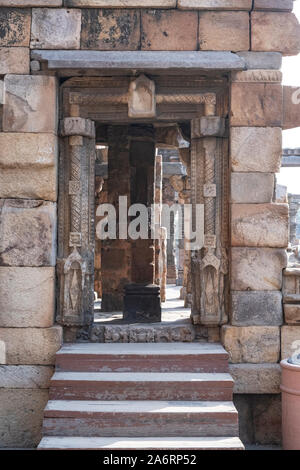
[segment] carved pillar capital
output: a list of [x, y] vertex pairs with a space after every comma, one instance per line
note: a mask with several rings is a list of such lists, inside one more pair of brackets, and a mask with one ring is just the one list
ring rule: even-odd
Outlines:
[[90, 138], [95, 138], [95, 126], [94, 122], [88, 119], [83, 118], [79, 117], [67, 117], [62, 119], [60, 123], [60, 132], [61, 136], [65, 137], [70, 136], [80, 136]]

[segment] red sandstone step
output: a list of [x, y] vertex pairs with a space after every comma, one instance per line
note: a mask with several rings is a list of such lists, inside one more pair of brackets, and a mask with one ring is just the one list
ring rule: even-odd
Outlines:
[[74, 450], [78, 449], [91, 450], [109, 449], [116, 450], [166, 450], [170, 449], [179, 450], [244, 450], [244, 446], [238, 437], [200, 437], [186, 438], [182, 437], [148, 438], [130, 438], [122, 437], [118, 438], [112, 437], [103, 438], [91, 437], [73, 437], [55, 436], [51, 437], [47, 436], [41, 440], [37, 450]]
[[65, 344], [56, 355], [56, 369], [59, 371], [108, 372], [215, 372], [228, 372], [228, 354], [220, 344], [204, 343], [197, 343], [111, 343]]
[[86, 401], [50, 400], [46, 407], [44, 415], [44, 436], [67, 436], [74, 437], [78, 436], [91, 437], [167, 437], [202, 437], [206, 436], [217, 437], [223, 437], [238, 436], [238, 414], [232, 402], [228, 402], [162, 401]]
[[51, 380], [50, 395], [50, 400], [168, 400], [193, 400], [228, 401], [232, 400], [233, 380], [230, 374], [224, 373], [140, 373], [133, 372], [129, 373], [120, 372], [108, 373], [91, 372], [87, 373], [83, 372], [56, 372]]

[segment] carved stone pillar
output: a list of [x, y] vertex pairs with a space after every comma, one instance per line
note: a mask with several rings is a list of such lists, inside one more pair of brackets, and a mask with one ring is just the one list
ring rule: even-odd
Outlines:
[[[162, 201], [162, 155], [156, 155], [155, 160], [155, 174], [154, 197], [155, 210], [154, 219], [155, 229], [155, 233], [160, 234], [161, 221]], [[155, 283], [160, 286], [160, 273], [161, 275], [160, 263], [161, 239], [158, 235], [154, 241], [155, 247]]]
[[57, 321], [63, 325], [78, 326], [88, 325], [93, 321], [94, 283], [94, 224], [95, 216], [94, 212], [95, 148], [95, 127], [93, 122], [87, 119], [79, 118], [65, 118], [61, 124], [62, 145], [61, 152], [59, 174], [59, 219], [57, 272], [59, 281], [59, 300]]
[[224, 119], [210, 115], [192, 121], [191, 170], [191, 184], [192, 204], [204, 204], [204, 247], [192, 253], [191, 267], [192, 281], [192, 318], [194, 323], [210, 326], [221, 325], [227, 321], [225, 310], [226, 278], [228, 271], [226, 247], [227, 243], [227, 171], [227, 155], [223, 140], [219, 138], [224, 132]]

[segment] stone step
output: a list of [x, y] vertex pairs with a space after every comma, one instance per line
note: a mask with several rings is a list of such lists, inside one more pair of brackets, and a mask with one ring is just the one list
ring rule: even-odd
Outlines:
[[223, 437], [238, 436], [238, 416], [237, 411], [232, 402], [191, 401], [88, 401], [50, 400], [45, 408], [43, 425], [44, 435], [54, 436], [117, 437], [176, 437], [180, 436], [187, 437], [202, 437], [206, 436]]
[[121, 437], [117, 439], [113, 437], [100, 438], [96, 437], [81, 437], [47, 436], [43, 437], [38, 447], [38, 450], [75, 450], [79, 449], [90, 450], [110, 449], [115, 450], [166, 450], [170, 449], [179, 450], [244, 450], [244, 446], [238, 437], [185, 437], [145, 438], [131, 438]]
[[168, 400], [193, 400], [228, 401], [232, 400], [233, 386], [234, 382], [230, 374], [222, 373], [141, 373], [134, 372], [130, 373], [123, 372], [107, 373], [91, 372], [87, 373], [83, 372], [56, 372], [51, 380], [50, 389], [50, 399], [55, 400]]
[[228, 355], [224, 348], [219, 344], [215, 343], [196, 342], [194, 343], [158, 343], [154, 346], [150, 343], [83, 343], [65, 344], [56, 355], [56, 371], [91, 372], [208, 372], [212, 373], [221, 372], [228, 372]]

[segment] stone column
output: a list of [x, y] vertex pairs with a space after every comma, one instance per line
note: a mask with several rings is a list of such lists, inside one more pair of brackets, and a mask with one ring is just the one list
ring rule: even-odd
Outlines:
[[119, 239], [120, 228], [118, 224], [119, 196], [126, 196], [129, 207], [131, 203], [131, 195], [130, 182], [131, 178], [130, 153], [129, 126], [124, 126], [110, 126], [108, 130], [108, 169], [107, 192], [107, 202], [113, 205], [116, 211], [117, 219], [117, 238], [114, 240], [108, 239], [102, 241], [101, 246], [102, 270], [102, 287], [103, 291], [102, 300], [102, 311], [123, 311], [123, 303], [124, 289], [125, 285], [131, 282], [132, 271], [131, 268], [132, 263], [131, 246], [131, 241], [126, 238]]
[[[143, 239], [131, 240], [132, 266], [131, 284], [127, 285], [125, 289], [124, 306], [124, 319], [130, 322], [140, 321], [142, 322], [157, 321], [161, 321], [161, 313], [159, 292], [160, 292], [159, 286], [154, 285], [155, 268], [154, 263], [154, 242], [151, 238], [150, 227], [150, 212], [148, 218], [148, 239]], [[130, 140], [131, 204], [142, 204], [150, 208], [154, 201], [154, 175], [155, 153], [155, 143], [154, 132], [152, 126], [131, 126], [130, 131]]]
[[63, 138], [63, 150], [61, 154], [59, 171], [60, 185], [59, 215], [58, 264], [57, 268], [59, 280], [59, 310], [57, 319], [62, 324], [72, 326], [81, 326], [88, 325], [93, 321], [94, 299], [94, 251], [95, 229], [94, 225], [95, 217], [94, 203], [95, 199], [95, 127], [93, 122], [87, 119], [70, 117], [64, 118], [61, 124], [61, 134]]
[[162, 200], [162, 155], [156, 155], [155, 160], [155, 179], [154, 196], [155, 212], [154, 216], [155, 232], [158, 235], [154, 241], [155, 245], [155, 283], [160, 286], [160, 276], [161, 272], [160, 267], [160, 257], [161, 245], [160, 232], [161, 222]]
[[296, 195], [290, 194], [288, 195], [289, 211], [289, 229], [290, 231], [289, 240], [292, 246], [297, 244], [298, 239], [297, 238], [297, 218], [298, 212], [300, 208], [300, 197]]

